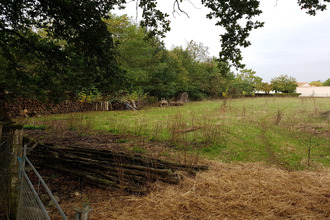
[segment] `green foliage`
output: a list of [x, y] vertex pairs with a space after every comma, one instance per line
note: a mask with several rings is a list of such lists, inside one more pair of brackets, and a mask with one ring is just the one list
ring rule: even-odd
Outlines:
[[147, 97], [147, 93], [144, 93], [140, 90], [136, 91], [132, 91], [132, 92], [127, 94], [123, 97], [122, 98], [123, 100], [130, 101], [144, 101]]
[[117, 138], [116, 143], [127, 143], [128, 141], [128, 140], [123, 138], [122, 139], [118, 139]]
[[98, 90], [98, 89], [93, 86], [89, 88], [83, 88], [78, 94], [78, 100], [81, 102], [85, 102], [90, 103], [94, 102], [99, 101], [102, 99], [102, 95]]
[[273, 94], [265, 93], [259, 93], [255, 94], [255, 96], [262, 97], [297, 97], [301, 95], [301, 93], [271, 93]]
[[276, 77], [271, 80], [271, 83], [273, 88], [276, 92], [289, 93], [294, 93], [295, 90], [298, 85], [296, 79], [287, 75], [281, 75], [278, 77]]
[[[140, 145], [145, 140], [161, 141], [162, 146], [174, 146], [178, 153], [198, 152], [202, 156], [228, 162], [235, 161], [262, 162], [290, 169], [303, 169], [308, 167], [304, 162], [308, 157], [306, 146], [309, 141], [309, 137], [313, 136], [313, 147], [310, 153], [311, 166], [317, 164], [330, 167], [328, 150], [329, 142], [325, 132], [329, 130], [329, 124], [326, 117], [320, 116], [319, 112], [326, 112], [330, 107], [330, 103], [327, 99], [282, 97], [266, 98], [230, 99], [187, 103], [179, 108], [149, 108], [145, 110], [135, 111], [92, 112], [79, 114], [53, 115], [27, 119], [42, 124], [42, 122], [56, 124], [56, 119], [60, 122], [75, 115], [77, 119], [82, 118], [92, 122], [96, 125], [95, 129], [105, 131], [112, 131], [122, 135], [128, 141], [136, 141], [136, 137], [131, 137], [138, 132], [145, 136], [140, 136], [141, 140], [135, 150], [137, 152], [144, 148]], [[189, 130], [191, 132], [175, 132]], [[77, 130], [82, 126], [76, 126]], [[224, 107], [227, 111], [223, 111]]]
[[323, 86], [323, 83], [319, 80], [317, 81], [313, 81], [308, 84], [312, 86], [317, 86], [318, 87]]
[[132, 91], [130, 92], [126, 90], [120, 90], [118, 91], [113, 93], [106, 96], [105, 99], [106, 100], [112, 102], [122, 102], [139, 101], [145, 101], [147, 98], [147, 93], [145, 93], [141, 90]]
[[138, 147], [134, 146], [136, 147], [134, 147], [131, 149], [135, 152], [133, 153], [140, 153], [141, 154], [146, 153], [146, 150], [142, 148]]
[[251, 95], [256, 89], [259, 84], [261, 84], [262, 80], [260, 77], [255, 76], [256, 72], [251, 69], [242, 69], [235, 79], [233, 86], [237, 88], [243, 95]]
[[102, 91], [112, 89], [113, 85], [120, 84], [120, 79], [116, 84], [112, 83], [121, 73], [116, 64], [114, 57], [112, 38], [101, 18], [113, 7], [113, 2], [99, 2], [95, 3], [87, 1], [44, 1], [40, 3], [36, 1], [6, 1], [0, 4], [0, 28], [1, 32], [0, 39], [0, 59], [5, 61], [1, 69], [4, 73], [0, 80], [6, 84], [6, 89], [12, 95], [17, 95], [43, 99], [49, 101], [58, 101], [64, 98], [65, 91], [70, 91], [74, 94], [83, 87], [95, 86]]
[[[209, 93], [218, 96], [219, 90], [200, 89], [200, 85], [191, 85], [192, 79], [205, 71], [202, 66], [195, 74], [191, 72], [196, 62], [207, 62], [207, 50], [200, 44], [190, 42], [186, 51], [194, 62], [188, 63], [174, 51], [164, 53], [162, 44], [155, 36], [165, 37], [164, 33], [170, 30], [168, 15], [157, 9], [157, 0], [139, 0], [136, 5], [142, 9], [142, 20], [139, 26], [131, 22], [126, 16], [115, 18], [109, 23], [109, 18], [114, 18], [108, 13], [116, 6], [121, 9], [125, 8], [126, 0], [111, 1], [89, 1], [65, 0], [55, 1], [49, 0], [41, 1], [27, 0], [25, 1], [2, 1], [0, 7], [0, 82], [6, 84], [6, 89], [13, 96], [18, 95], [38, 98], [47, 101], [59, 101], [66, 98], [66, 90], [74, 94], [86, 88], [93, 86], [103, 93], [110, 93], [126, 86], [128, 90], [140, 88], [156, 96], [169, 96], [184, 90], [191, 90], [197, 98]], [[219, 1], [211, 0], [201, 0], [202, 4], [211, 10], [207, 17], [211, 19], [216, 19], [216, 25], [222, 26], [226, 31], [221, 37], [221, 44], [220, 61], [233, 64], [237, 67], [243, 67], [242, 61], [241, 48], [251, 44], [248, 40], [251, 30], [263, 27], [263, 22], [254, 19], [261, 14], [259, 0], [244, 0], [240, 1], [224, 0]], [[317, 10], [324, 11], [329, 0], [320, 1], [308, 0], [298, 0], [298, 4], [302, 9], [306, 9], [308, 14], [315, 15]], [[224, 82], [213, 69], [209, 75], [219, 81]], [[173, 1], [174, 11], [177, 7], [182, 13], [179, 1]], [[121, 64], [126, 73], [119, 69], [117, 62]], [[164, 80], [161, 75], [169, 77], [169, 81]], [[194, 77], [187, 76], [187, 72], [192, 74]], [[179, 76], [175, 79], [176, 72]]]
[[[240, 48], [248, 47], [251, 43], [248, 39], [251, 31], [258, 28], [263, 27], [264, 23], [255, 19], [258, 16], [263, 12], [259, 9], [260, 1], [256, 0], [242, 0], [238, 1], [228, 0], [222, 0], [218, 1], [214, 0], [202, 0], [203, 5], [212, 11], [207, 15], [207, 18], [217, 20], [216, 24], [222, 27], [227, 31], [223, 34], [221, 34], [221, 45], [220, 60], [226, 62], [230, 62], [239, 68], [244, 68], [245, 65], [241, 63], [242, 59], [243, 59]], [[326, 9], [326, 3], [330, 1], [330, 0], [321, 1], [317, 0], [298, 0], [298, 4], [302, 9], [306, 9], [308, 14], [315, 15], [317, 9], [322, 11]]]
[[210, 158], [212, 159], [216, 159], [226, 147], [227, 146], [225, 146], [218, 144], [213, 144], [215, 145], [204, 147], [202, 149], [202, 153], [206, 155]]
[[25, 125], [24, 124], [23, 129], [28, 130], [46, 130], [46, 126], [44, 125], [37, 126], [35, 125]]
[[181, 92], [188, 92], [192, 99], [202, 99], [209, 96], [216, 97], [221, 97], [221, 94], [226, 88], [227, 83], [226, 78], [230, 70], [228, 66], [208, 57], [208, 48], [202, 44], [191, 41], [184, 50], [182, 47], [177, 47], [167, 51], [157, 38], [150, 38], [145, 41], [145, 29], [140, 27], [133, 22], [126, 16], [119, 16], [111, 15], [110, 19], [104, 20], [108, 25], [108, 29], [114, 33], [116, 48], [118, 52], [116, 57], [122, 69], [126, 71], [127, 86], [128, 94], [134, 95], [134, 91], [137, 91], [161, 98], [162, 97], [172, 97]]
[[220, 1], [210, 0], [202, 0], [202, 3], [207, 7], [211, 9], [211, 12], [207, 16], [208, 18], [213, 19], [218, 19], [216, 25], [222, 26], [226, 29], [225, 33], [221, 35], [222, 49], [220, 53], [220, 60], [226, 62], [230, 61], [234, 63], [237, 67], [242, 68], [245, 66], [241, 62], [242, 58], [240, 47], [248, 47], [251, 43], [247, 39], [251, 30], [263, 27], [264, 23], [257, 20], [258, 21], [253, 20], [253, 17], [260, 15], [262, 12], [259, 8], [260, 1], [256, 0], [233, 1], [229, 0]]
[[330, 86], [330, 78], [326, 80], [323, 84], [323, 86]]
[[256, 86], [256, 90], [259, 91], [264, 91], [266, 94], [272, 91], [273, 90], [273, 86], [271, 84], [262, 82], [260, 84], [259, 82]]

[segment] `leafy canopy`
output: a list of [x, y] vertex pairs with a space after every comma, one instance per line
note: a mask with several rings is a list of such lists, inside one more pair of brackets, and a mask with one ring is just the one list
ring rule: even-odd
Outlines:
[[330, 86], [330, 78], [326, 80], [323, 84], [323, 86]]
[[[116, 7], [124, 9], [126, 4], [132, 1], [119, 0], [14, 0], [2, 0], [0, 4], [0, 83], [5, 83], [9, 91], [16, 94], [35, 95], [56, 98], [65, 91], [78, 92], [86, 88], [96, 87], [100, 92], [112, 91], [125, 82], [125, 76], [119, 67], [116, 59], [117, 53], [113, 40], [116, 36], [108, 28], [105, 21], [110, 16], [109, 12]], [[263, 27], [263, 23], [255, 18], [263, 12], [259, 9], [260, 1], [256, 0], [201, 0], [202, 5], [212, 10], [206, 17], [217, 20], [216, 24], [225, 28], [226, 32], [221, 35], [221, 44], [220, 61], [232, 63], [237, 67], [243, 67], [242, 61], [241, 48], [251, 44], [248, 40], [251, 30]], [[166, 32], [170, 30], [169, 15], [158, 9], [156, 0], [136, 0], [137, 7], [142, 8], [142, 18], [141, 25], [147, 27], [146, 36], [152, 37], [157, 36], [164, 37]], [[329, 0], [297, 0], [298, 5], [310, 15], [315, 15], [317, 10], [324, 11]], [[169, 54], [161, 59], [178, 60], [175, 54]], [[183, 0], [173, 0], [174, 6], [181, 11], [180, 4]], [[177, 64], [176, 69], [183, 69]], [[168, 73], [173, 71], [167, 68]], [[187, 85], [185, 81], [181, 86]], [[182, 76], [186, 75], [183, 70]], [[178, 86], [173, 84], [173, 88]], [[157, 69], [162, 72], [161, 68]]]
[[[109, 12], [117, 6], [121, 9], [125, 9], [126, 0], [116, 0], [112, 1], [106, 0], [26, 0], [19, 0], [15, 1], [3, 0], [0, 6], [0, 30], [14, 34], [18, 28], [47, 28], [47, 33], [54, 38], [63, 39], [90, 50], [89, 53], [99, 53], [99, 47], [92, 47], [100, 43], [100, 41], [95, 42], [95, 39], [103, 39], [103, 43], [107, 43], [107, 35], [105, 32], [104, 24], [101, 20], [102, 17], [107, 17]], [[263, 26], [263, 22], [254, 19], [263, 12], [259, 8], [260, 4], [260, 0], [201, 0], [202, 4], [212, 11], [206, 16], [211, 19], [217, 19], [216, 25], [220, 25], [226, 29], [226, 33], [221, 35], [222, 45], [222, 49], [220, 53], [220, 59], [232, 62], [240, 68], [242, 59], [240, 47], [246, 47], [251, 44], [247, 39], [252, 30]], [[164, 33], [170, 29], [169, 15], [161, 11], [157, 7], [157, 0], [136, 0], [136, 5], [142, 9], [142, 15], [143, 19], [141, 25], [149, 27], [148, 34], [164, 36]], [[298, 5], [310, 15], [315, 15], [317, 10], [322, 11], [326, 9], [326, 5], [330, 0], [297, 0]], [[180, 4], [181, 0], [173, 0], [174, 5], [181, 11]], [[20, 38], [25, 38], [21, 34]]]
[[294, 93], [296, 88], [298, 85], [296, 79], [287, 75], [281, 75], [277, 77], [276, 77], [271, 80], [271, 83], [273, 88], [276, 92], [289, 93]]

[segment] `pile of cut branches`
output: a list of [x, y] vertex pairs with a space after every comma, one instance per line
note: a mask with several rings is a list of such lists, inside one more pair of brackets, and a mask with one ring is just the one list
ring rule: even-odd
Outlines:
[[133, 193], [146, 193], [146, 186], [148, 182], [160, 181], [172, 184], [179, 184], [180, 178], [176, 171], [186, 171], [193, 174], [197, 171], [205, 170], [209, 167], [200, 165], [186, 165], [164, 161], [135, 154], [132, 154], [102, 150], [89, 149], [71, 146], [69, 147], [58, 147], [47, 145], [39, 144], [30, 151], [28, 157], [32, 160], [35, 165], [55, 170], [59, 172], [67, 174], [73, 177], [77, 177], [84, 182], [102, 189], [121, 189]]

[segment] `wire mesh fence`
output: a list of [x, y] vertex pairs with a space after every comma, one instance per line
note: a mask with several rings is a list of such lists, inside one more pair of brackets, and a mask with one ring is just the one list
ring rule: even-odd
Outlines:
[[[44, 195], [45, 201], [51, 201], [52, 207], [46, 207], [51, 208], [53, 215], [60, 216], [56, 219], [67, 219], [62, 209], [46, 184], [33, 165], [26, 156], [26, 147], [22, 141], [23, 139], [23, 135], [22, 130], [18, 130], [11, 126], [4, 125], [0, 121], [0, 219], [34, 220], [46, 220], [51, 219], [40, 196]], [[29, 167], [30, 173], [36, 176], [33, 180], [37, 179], [33, 183], [27, 174], [26, 165]], [[54, 214], [54, 209], [58, 213]]]
[[41, 193], [46, 197], [45, 201], [50, 201], [56, 208], [58, 215], [62, 217], [62, 219], [67, 220], [67, 218], [63, 211], [59, 205], [56, 199], [42, 178], [28, 158], [24, 154], [24, 160], [28, 166], [32, 169], [33, 173], [37, 178], [37, 183], [33, 184], [28, 176], [25, 171], [25, 164], [24, 167], [22, 182], [20, 201], [19, 200], [18, 220], [41, 220], [45, 219], [46, 220], [50, 219], [50, 218], [44, 204], [40, 197]]
[[20, 220], [30, 220], [34, 219], [37, 220], [50, 219], [47, 212], [34, 187], [26, 173], [23, 170], [22, 177], [22, 183], [20, 200], [18, 214], [17, 219]]

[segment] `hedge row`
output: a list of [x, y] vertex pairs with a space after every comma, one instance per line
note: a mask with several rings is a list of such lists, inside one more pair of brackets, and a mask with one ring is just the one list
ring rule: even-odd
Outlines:
[[258, 97], [297, 97], [301, 95], [301, 93], [274, 93], [270, 94], [260, 93], [256, 93], [255, 96]]

